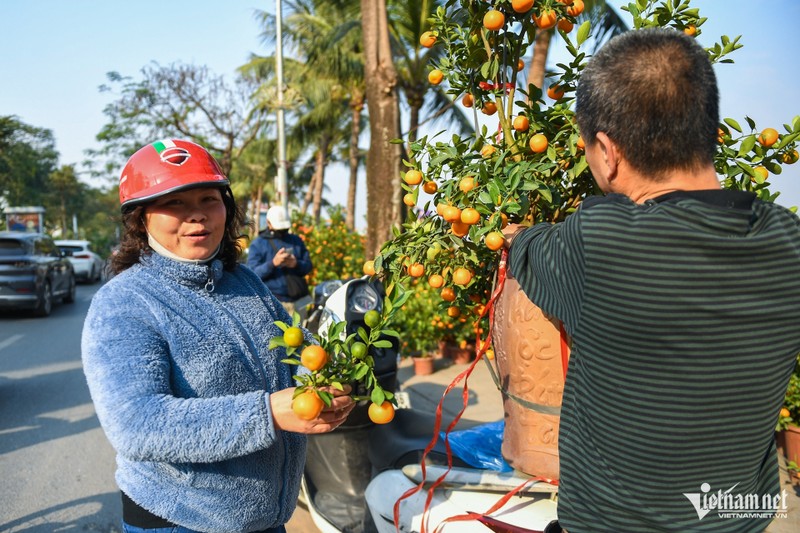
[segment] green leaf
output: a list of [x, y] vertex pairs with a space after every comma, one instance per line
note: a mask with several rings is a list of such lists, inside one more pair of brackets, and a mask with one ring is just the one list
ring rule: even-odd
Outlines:
[[361, 381], [367, 374], [370, 370], [370, 366], [365, 363], [359, 363], [355, 369], [352, 378], [357, 381]]
[[587, 20], [581, 24], [578, 30], [577, 37], [577, 45], [580, 47], [586, 40], [589, 37], [591, 29], [591, 23]]
[[756, 141], [756, 135], [751, 135], [746, 137], [742, 140], [737, 156], [741, 157], [748, 153], [755, 147]]
[[373, 344], [374, 347], [379, 348], [390, 348], [393, 346], [392, 345], [391, 341], [385, 340], [379, 340], [374, 343]]
[[333, 395], [327, 391], [319, 390], [317, 392], [319, 396], [325, 404], [326, 406], [330, 407], [333, 397]]
[[773, 161], [768, 161], [770, 162], [764, 162], [764, 166], [774, 175], [778, 175], [782, 173], [782, 169], [781, 165]]
[[482, 64], [480, 71], [481, 77], [485, 79], [489, 79], [490, 77], [490, 73], [492, 65], [490, 61], [487, 61]]
[[286, 331], [290, 326], [281, 321], [275, 321], [275, 325], [280, 328], [283, 332], [287, 332]]
[[733, 119], [729, 118], [725, 118], [724, 121], [726, 124], [738, 132], [742, 133], [742, 129], [738, 122]]
[[295, 359], [287, 358], [280, 361], [283, 363], [291, 365], [300, 365], [300, 363], [299, 361]]
[[278, 347], [286, 347], [286, 343], [284, 341], [282, 337], [278, 336], [279, 337], [275, 337], [271, 338], [269, 344], [268, 349], [272, 350]]
[[575, 164], [572, 170], [575, 177], [581, 175], [588, 167], [588, 163], [585, 157], [581, 157]]
[[382, 388], [376, 386], [372, 391], [370, 398], [371, 402], [380, 405], [385, 401], [385, 394]]

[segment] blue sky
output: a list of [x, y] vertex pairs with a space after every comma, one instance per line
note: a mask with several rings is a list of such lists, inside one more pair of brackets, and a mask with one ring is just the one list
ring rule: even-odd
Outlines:
[[[53, 130], [63, 165], [84, 160], [83, 150], [92, 147], [105, 119], [102, 110], [112, 97], [97, 91], [109, 70], [136, 77], [142, 67], [153, 61], [166, 65], [176, 62], [207, 65], [214, 73], [230, 75], [254, 53], [267, 53], [258, 36], [260, 30], [252, 14], [256, 8], [274, 12], [275, 1], [234, 0], [110, 1], [84, 0], [30, 0], [5, 2], [2, 9], [3, 29], [0, 35], [0, 115], [17, 115], [24, 123]], [[692, 2], [708, 19], [700, 42], [709, 47], [723, 33], [733, 37], [741, 34], [744, 48], [733, 54], [734, 64], [717, 66], [723, 115], [742, 121], [745, 114], [755, 119], [760, 129], [769, 125], [783, 132], [782, 125], [800, 113], [800, 79], [796, 51], [797, 28], [800, 23], [800, 0], [696, 0]], [[772, 180], [774, 190], [781, 190], [780, 204], [800, 206], [800, 162]], [[345, 203], [344, 187], [332, 186], [327, 198], [334, 203]], [[361, 197], [357, 220], [365, 213]], [[613, 0], [611, 5], [618, 6], [626, 2]]]

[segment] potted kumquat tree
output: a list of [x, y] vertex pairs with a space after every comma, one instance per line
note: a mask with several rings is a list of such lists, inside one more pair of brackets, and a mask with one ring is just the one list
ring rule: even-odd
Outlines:
[[[406, 172], [399, 173], [410, 216], [382, 248], [379, 255], [365, 265], [365, 272], [382, 277], [388, 286], [419, 287], [422, 278], [439, 294], [438, 307], [442, 313], [471, 317], [476, 330], [487, 329], [485, 312], [499, 266], [504, 239], [501, 229], [509, 222], [527, 224], [560, 221], [575, 210], [586, 196], [599, 193], [590, 174], [574, 112], [574, 93], [587, 60], [587, 50], [601, 30], [580, 16], [585, 7], [583, 0], [449, 0], [433, 15], [423, 46], [442, 47], [443, 51], [428, 80], [434, 85], [446, 84], [454, 101], [471, 109], [477, 121], [475, 136], [440, 134], [425, 136], [411, 142]], [[714, 161], [723, 188], [753, 191], [762, 199], [772, 202], [778, 195], [769, 190], [769, 176], [780, 173], [782, 165], [797, 162], [797, 140], [800, 135], [800, 116], [779, 130], [773, 127], [759, 129], [751, 118], [725, 119], [719, 126], [719, 148]], [[655, 26], [670, 27], [696, 38], [704, 38], [702, 27], [706, 19], [686, 0], [636, 0], [621, 9], [629, 13], [633, 30]], [[555, 27], [570, 57], [549, 75], [547, 88], [520, 84], [520, 64], [533, 46], [539, 33]], [[707, 48], [712, 63], [730, 62], [729, 55], [742, 46], [737, 38], [722, 37]], [[533, 319], [534, 311], [511, 310], [506, 318]], [[557, 432], [557, 417], [548, 442], [554, 448]], [[560, 406], [560, 394], [552, 394], [552, 406]], [[481, 351], [488, 347], [479, 340], [476, 348]], [[557, 341], [559, 324], [552, 323]], [[562, 348], [562, 357], [568, 357], [568, 349]], [[504, 292], [514, 291], [507, 283]]]
[[800, 354], [795, 369], [790, 378], [783, 405], [781, 409], [776, 429], [779, 446], [787, 460], [789, 468], [793, 472], [795, 479], [798, 479], [798, 465], [800, 465]]

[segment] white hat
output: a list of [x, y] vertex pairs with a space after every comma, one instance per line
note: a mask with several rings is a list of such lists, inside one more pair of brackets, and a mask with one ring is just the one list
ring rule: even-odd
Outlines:
[[291, 228], [291, 222], [287, 210], [280, 206], [274, 206], [269, 208], [266, 217], [268, 222], [273, 230], [285, 230]]

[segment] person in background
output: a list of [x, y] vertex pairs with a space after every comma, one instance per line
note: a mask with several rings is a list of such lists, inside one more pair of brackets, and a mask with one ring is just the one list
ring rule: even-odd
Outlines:
[[312, 262], [303, 240], [298, 236], [290, 233], [291, 221], [287, 211], [281, 206], [277, 205], [269, 208], [266, 218], [268, 227], [255, 238], [249, 247], [247, 264], [265, 283], [270, 290], [286, 309], [289, 314], [294, 313], [296, 301], [309, 294], [307, 285], [304, 278], [312, 269]]
[[706, 51], [692, 38], [672, 29], [646, 29], [626, 33], [609, 41], [590, 61], [578, 82], [576, 114], [592, 175], [605, 196], [585, 199], [579, 209], [562, 223], [507, 227], [510, 269], [529, 299], [545, 312], [561, 320], [573, 343], [563, 397], [559, 434], [560, 474], [558, 517], [568, 533], [611, 531], [640, 532], [671, 531], [762, 532], [773, 518], [769, 508], [726, 515], [740, 501], [781, 502], [774, 429], [800, 346], [800, 219], [789, 210], [744, 191], [722, 190], [713, 164], [719, 119], [717, 82]]
[[114, 276], [94, 296], [81, 335], [83, 367], [100, 423], [117, 454], [116, 481], [122, 493], [123, 532], [143, 532], [282, 532], [295, 507], [304, 463], [305, 434], [330, 431], [344, 421], [354, 403], [344, 392], [333, 390], [334, 400], [317, 419], [301, 421], [291, 410], [294, 366], [280, 362], [287, 356], [283, 348], [269, 349], [270, 339], [283, 333], [274, 322], [290, 320], [288, 314], [252, 271], [236, 263], [240, 252], [236, 240], [243, 222], [226, 178], [211, 155], [200, 145], [182, 140], [165, 140], [143, 147], [130, 158], [122, 173], [119, 186], [124, 231], [118, 252], [111, 260]]

